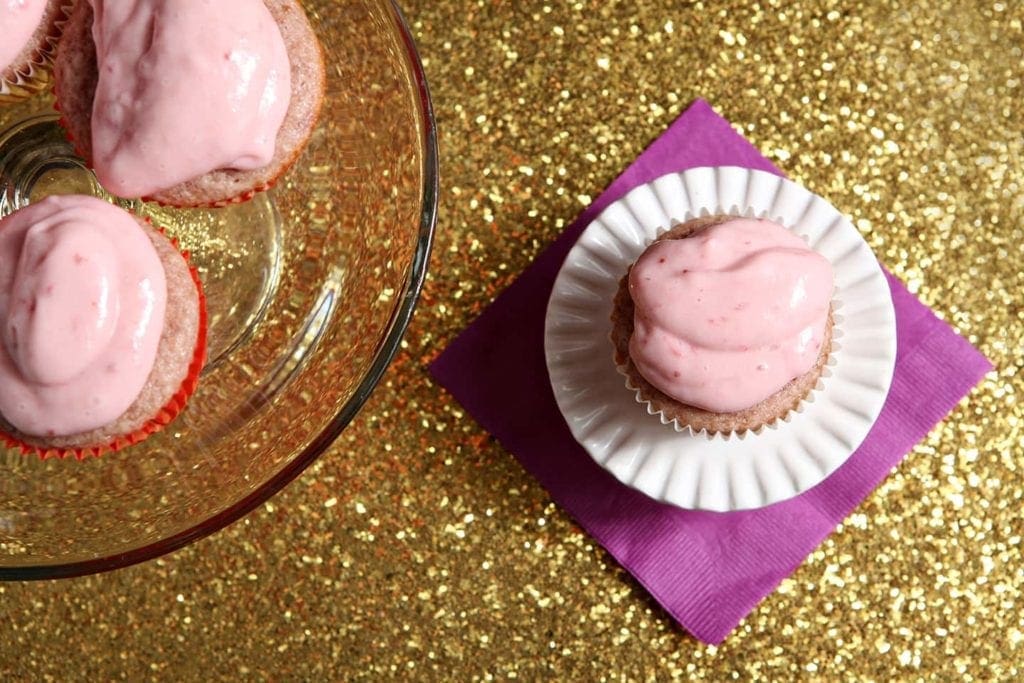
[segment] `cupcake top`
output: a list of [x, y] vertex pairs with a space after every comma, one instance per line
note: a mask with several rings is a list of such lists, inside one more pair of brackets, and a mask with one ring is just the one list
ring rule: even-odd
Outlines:
[[796, 235], [771, 221], [738, 218], [709, 227], [687, 238], [659, 240], [650, 246], [632, 267], [627, 284], [635, 306], [633, 335], [629, 343], [629, 354], [641, 374], [655, 387], [682, 403], [713, 412], [730, 413], [750, 408], [780, 390], [791, 380], [809, 371], [818, 359], [826, 331], [833, 288], [832, 266]]
[[0, 42], [0, 74], [7, 70], [20, 55], [39, 27], [44, 15], [48, 0], [0, 0], [0, 35], [4, 36]]
[[267, 165], [274, 157], [276, 137], [287, 112], [291, 94], [291, 72], [288, 54], [278, 25], [262, 0], [219, 0], [215, 2], [168, 3], [161, 0], [116, 1], [88, 0], [94, 11], [92, 30], [99, 76], [92, 111], [92, 159], [99, 181], [110, 191], [125, 197], [147, 196], [218, 169], [252, 170]]
[[84, 196], [52, 196], [0, 220], [0, 415], [22, 433], [44, 436], [63, 436], [89, 431], [119, 418], [138, 397], [152, 369], [163, 329], [167, 297], [164, 267], [150, 239], [130, 214], [101, 200]]

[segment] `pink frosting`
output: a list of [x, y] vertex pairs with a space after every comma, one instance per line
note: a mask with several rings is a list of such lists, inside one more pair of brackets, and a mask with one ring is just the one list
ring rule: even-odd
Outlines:
[[64, 436], [88, 431], [116, 421], [138, 397], [153, 367], [163, 327], [166, 305], [166, 284], [163, 266], [151, 240], [128, 212], [89, 196], [52, 196], [12, 214], [0, 223], [0, 414], [19, 431], [38, 436]]
[[821, 349], [833, 290], [833, 275], [830, 263], [807, 246], [802, 239], [779, 225], [765, 220], [736, 219], [707, 229], [690, 238], [655, 242], [638, 260], [629, 274], [630, 293], [635, 304], [635, 326], [629, 353], [641, 374], [654, 386], [682, 403], [717, 412], [736, 412], [755, 405], [813, 367]]
[[40, 24], [46, 7], [46, 0], [0, 0], [0, 73], [12, 65]]
[[291, 90], [290, 63], [280, 29], [262, 0], [232, 0], [173, 2], [162, 0], [89, 0], [95, 12], [93, 35], [97, 50], [99, 78], [93, 106], [92, 128], [93, 162], [99, 181], [113, 193], [126, 197], [147, 196], [218, 169], [252, 170], [268, 165], [274, 156], [276, 137], [287, 112]]

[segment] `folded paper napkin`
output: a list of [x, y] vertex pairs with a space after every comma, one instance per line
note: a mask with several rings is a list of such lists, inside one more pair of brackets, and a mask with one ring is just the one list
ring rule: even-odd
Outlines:
[[595, 463], [573, 438], [555, 403], [544, 361], [544, 318], [551, 287], [567, 254], [586, 226], [606, 207], [635, 187], [665, 174], [700, 166], [737, 165], [781, 174], [704, 101], [697, 100], [494, 302], [430, 367], [437, 380], [543, 484], [557, 501], [626, 568], [681, 625], [702, 641], [717, 644], [833, 530], [935, 424], [942, 419], [991, 367], [987, 360], [907, 291], [897, 279], [888, 275], [896, 312], [898, 343], [896, 368], [888, 400], [867, 439], [841, 468], [821, 484], [791, 500], [753, 511], [716, 513], [682, 510], [653, 500], [625, 486]]

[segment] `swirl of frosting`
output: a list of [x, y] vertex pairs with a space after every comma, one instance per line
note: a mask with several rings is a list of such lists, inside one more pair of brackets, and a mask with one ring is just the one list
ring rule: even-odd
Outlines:
[[0, 66], [0, 74], [10, 67], [38, 28], [43, 17], [46, 4], [46, 0], [0, 0]]
[[218, 0], [214, 2], [167, 2], [163, 0], [88, 0], [94, 9], [93, 38], [95, 43], [99, 76], [93, 104], [92, 125], [93, 162], [100, 182], [113, 193], [126, 197], [147, 196], [219, 169], [253, 170], [268, 165], [274, 157], [277, 134], [285, 118], [291, 95], [291, 72], [288, 54], [279, 27], [262, 0]]
[[759, 403], [814, 366], [823, 343], [833, 288], [831, 263], [808, 247], [801, 238], [775, 223], [763, 220], [735, 219], [708, 228], [690, 237], [657, 241], [641, 255], [629, 274], [629, 290], [635, 306], [633, 335], [629, 343], [630, 356], [643, 376], [664, 393], [685, 404], [716, 412], [737, 412]]
[[138, 397], [153, 368], [163, 328], [167, 293], [163, 265], [150, 239], [130, 214], [96, 198], [72, 195], [51, 197], [20, 210], [0, 222], [0, 414], [20, 432], [38, 436], [66, 436], [85, 432], [113, 422], [125, 412]]

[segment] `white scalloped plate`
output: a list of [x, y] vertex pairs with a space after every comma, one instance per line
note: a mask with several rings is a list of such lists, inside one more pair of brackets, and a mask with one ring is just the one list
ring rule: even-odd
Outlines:
[[[895, 314], [888, 284], [876, 258], [853, 225], [825, 200], [787, 180], [765, 172], [736, 167], [705, 167], [667, 175], [637, 188], [607, 208], [583, 233], [560, 270], [548, 304], [545, 333], [546, 360], [556, 401], [574, 437], [596, 461], [624, 483], [651, 497], [683, 508], [722, 511], [757, 508], [788, 499], [816, 485], [837, 469], [863, 441], [881, 410], [890, 387], [896, 356]], [[619, 280], [628, 267], [655, 238], [676, 223], [717, 212], [769, 218], [804, 237], [812, 247], [831, 261], [835, 274], [835, 344], [822, 380], [798, 409], [772, 427], [730, 438], [678, 431], [648, 413], [627, 388], [612, 359], [610, 312]]]

